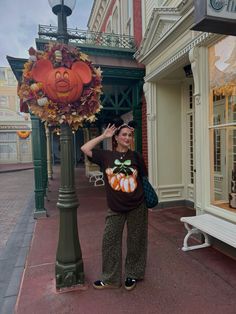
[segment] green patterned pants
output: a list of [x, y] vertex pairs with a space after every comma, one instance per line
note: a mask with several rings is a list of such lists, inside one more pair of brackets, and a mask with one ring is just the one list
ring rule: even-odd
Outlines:
[[125, 277], [129, 277], [137, 279], [143, 279], [144, 277], [146, 263], [147, 249], [147, 237], [148, 215], [148, 211], [144, 203], [137, 208], [126, 213], [114, 212], [109, 209], [107, 214], [104, 234], [103, 239], [102, 256], [103, 260], [102, 279], [105, 283], [120, 285], [122, 278], [122, 241], [125, 222], [127, 223], [127, 253], [125, 263]]

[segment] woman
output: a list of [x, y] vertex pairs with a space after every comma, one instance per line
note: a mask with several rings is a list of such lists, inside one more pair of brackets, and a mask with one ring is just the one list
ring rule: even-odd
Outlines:
[[[147, 250], [147, 232], [148, 212], [145, 203], [143, 190], [141, 182], [141, 177], [139, 169], [141, 169], [143, 175], [147, 175], [147, 171], [142, 156], [137, 153], [130, 150], [130, 146], [132, 142], [134, 129], [130, 125], [122, 123], [120, 126], [108, 125], [103, 134], [89, 141], [80, 148], [89, 158], [93, 162], [99, 165], [103, 169], [108, 208], [105, 229], [103, 238], [102, 255], [102, 278], [93, 283], [93, 287], [97, 289], [114, 288], [120, 288], [122, 280], [122, 236], [125, 223], [127, 223], [127, 252], [125, 264], [125, 285], [126, 290], [131, 290], [136, 286], [136, 282], [144, 278]], [[114, 151], [94, 149], [95, 146], [104, 140], [112, 137], [115, 141], [116, 145]]]

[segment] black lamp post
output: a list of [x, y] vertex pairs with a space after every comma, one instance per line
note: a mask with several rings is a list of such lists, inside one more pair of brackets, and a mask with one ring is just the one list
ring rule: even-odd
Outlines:
[[[77, 208], [79, 204], [78, 201], [74, 181], [74, 176], [73, 143], [72, 131], [68, 124], [64, 123], [61, 126], [60, 146], [61, 148], [61, 183], [57, 205], [60, 212], [60, 219], [59, 236], [56, 259], [56, 288], [60, 289], [68, 287], [73, 287], [84, 283], [84, 276], [83, 263], [81, 251], [78, 234], [77, 219]], [[49, 3], [52, 8], [53, 13], [58, 16], [58, 30], [55, 36], [59, 42], [67, 44], [69, 39], [69, 36], [67, 32], [67, 18], [72, 12], [75, 6], [76, 0], [49, 0]]]

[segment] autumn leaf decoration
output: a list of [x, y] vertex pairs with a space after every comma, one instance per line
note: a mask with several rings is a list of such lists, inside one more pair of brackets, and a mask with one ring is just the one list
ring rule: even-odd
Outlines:
[[[87, 55], [83, 53], [77, 48], [63, 44], [57, 43], [51, 43], [46, 46], [45, 51], [38, 51], [31, 47], [29, 50], [29, 60], [24, 65], [22, 81], [18, 90], [18, 94], [22, 102], [28, 105], [29, 110], [43, 121], [47, 121], [51, 125], [56, 125], [64, 123], [68, 123], [73, 129], [77, 129], [83, 126], [85, 122], [93, 122], [97, 119], [96, 114], [100, 111], [102, 107], [100, 103], [100, 96], [102, 92], [102, 73], [100, 68], [95, 68]], [[52, 100], [45, 91], [45, 87], [43, 83], [35, 80], [32, 73], [34, 68], [39, 60], [50, 60], [53, 69], [62, 68], [69, 69], [73, 69], [73, 65], [76, 61], [83, 62], [90, 68], [92, 75], [92, 79], [90, 83], [84, 85], [82, 93], [75, 101], [68, 103]]]

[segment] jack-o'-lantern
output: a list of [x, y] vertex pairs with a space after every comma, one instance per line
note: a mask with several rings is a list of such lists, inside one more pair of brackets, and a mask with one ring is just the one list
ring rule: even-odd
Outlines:
[[136, 178], [132, 175], [121, 179], [120, 182], [120, 186], [122, 191], [128, 193], [132, 192], [136, 189], [137, 185], [137, 183]]
[[67, 104], [72, 103], [79, 99], [83, 91], [83, 86], [90, 83], [92, 79], [92, 73], [90, 68], [85, 62], [81, 61], [77, 61], [73, 63], [71, 69], [64, 67], [53, 68], [52, 63], [48, 60], [38, 60], [35, 64], [32, 70], [32, 75], [33, 79], [37, 82], [43, 83], [43, 90], [49, 99], [53, 100], [54, 102]]
[[115, 174], [113, 175], [112, 175], [109, 182], [111, 186], [114, 190], [119, 191], [120, 189], [120, 185], [119, 180]]

